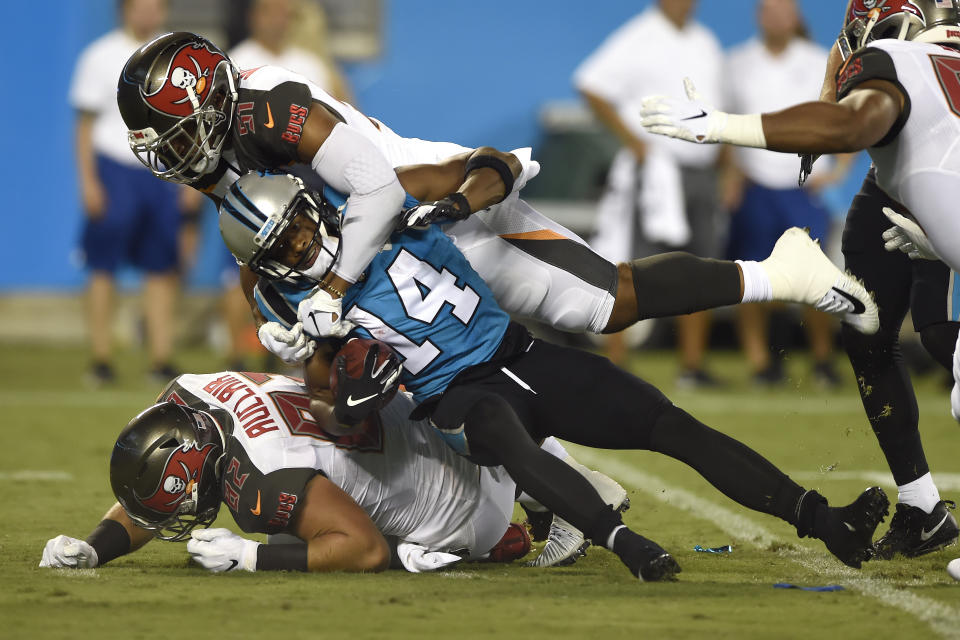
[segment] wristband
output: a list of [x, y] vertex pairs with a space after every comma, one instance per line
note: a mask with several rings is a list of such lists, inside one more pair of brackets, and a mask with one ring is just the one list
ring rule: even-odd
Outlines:
[[484, 154], [479, 155], [475, 154], [468, 159], [465, 168], [465, 177], [472, 171], [482, 168], [490, 168], [495, 170], [500, 176], [504, 184], [505, 191], [504, 198], [512, 192], [515, 180], [512, 172], [508, 164], [503, 160], [496, 156]]
[[130, 552], [131, 541], [127, 530], [119, 521], [104, 518], [85, 541], [96, 551], [98, 559], [98, 566], [102, 566], [111, 560]]
[[[719, 121], [715, 131], [709, 132], [717, 141], [747, 147], [766, 148], [766, 141], [762, 123], [762, 118], [760, 114], [741, 115], [737, 114], [722, 114], [723, 119]], [[711, 115], [722, 115], [719, 111]]]
[[261, 544], [257, 550], [256, 570], [260, 571], [277, 570], [297, 571], [308, 572], [308, 546], [305, 542], [298, 544]]
[[455, 205], [458, 216], [454, 219], [461, 220], [468, 218], [472, 212], [469, 202], [462, 192], [452, 192], [443, 199], [450, 201]]

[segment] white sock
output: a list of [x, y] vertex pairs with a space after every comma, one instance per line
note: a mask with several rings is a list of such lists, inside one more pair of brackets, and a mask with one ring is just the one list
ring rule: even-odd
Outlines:
[[898, 486], [898, 502], [920, 508], [926, 513], [931, 513], [935, 506], [941, 499], [939, 492], [932, 479], [932, 474], [929, 472], [919, 478], [906, 484]]
[[742, 303], [757, 302], [764, 302], [772, 300], [772, 285], [767, 273], [761, 264], [756, 261], [750, 261], [736, 260], [735, 262], [740, 266], [743, 276], [744, 292], [741, 301]]
[[622, 529], [626, 528], [626, 525], [619, 525], [613, 529], [608, 538], [605, 546], [608, 550], [613, 551], [615, 538], [618, 532]]

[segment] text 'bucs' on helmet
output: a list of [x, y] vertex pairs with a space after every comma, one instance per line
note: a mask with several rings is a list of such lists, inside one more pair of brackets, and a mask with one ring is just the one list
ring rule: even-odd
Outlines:
[[[300, 178], [286, 173], [263, 173], [254, 171], [241, 176], [230, 188], [219, 208], [219, 227], [225, 244], [240, 264], [248, 266], [253, 272], [272, 280], [284, 280], [304, 288], [313, 288], [331, 268], [339, 251], [339, 213], [321, 194], [307, 189]], [[290, 254], [290, 243], [295, 243], [295, 262], [285, 263], [280, 261], [280, 256]]]
[[209, 41], [193, 33], [177, 32], [160, 36], [137, 50], [128, 60], [119, 78], [117, 99], [121, 115], [128, 128], [128, 142], [135, 155], [158, 177], [174, 182], [191, 183], [215, 168], [231, 125], [237, 98], [237, 72], [227, 56]]
[[110, 459], [110, 479], [114, 494], [129, 517], [139, 526], [152, 531], [159, 539], [176, 541], [185, 539], [198, 524], [207, 527], [215, 520], [221, 501], [220, 468], [225, 449], [224, 438], [220, 427], [209, 414], [171, 402], [165, 402], [150, 407], [131, 420], [118, 437]]
[[886, 39], [895, 39], [960, 46], [960, 7], [957, 0], [849, 0], [845, 24], [837, 43], [844, 59], [873, 40]]

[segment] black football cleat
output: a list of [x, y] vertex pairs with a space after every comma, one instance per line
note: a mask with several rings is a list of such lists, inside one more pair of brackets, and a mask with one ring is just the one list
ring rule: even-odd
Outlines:
[[898, 503], [887, 532], [875, 544], [874, 551], [877, 558], [888, 560], [900, 554], [906, 557], [916, 557], [939, 550], [956, 542], [960, 533], [957, 521], [950, 511], [956, 508], [956, 502], [947, 500], [938, 502], [931, 513], [927, 514], [920, 508], [904, 504]]
[[831, 553], [847, 566], [859, 569], [862, 563], [870, 559], [873, 554], [873, 535], [878, 525], [883, 521], [889, 510], [889, 501], [883, 490], [878, 487], [869, 487], [852, 503], [844, 507], [828, 507], [827, 520], [820, 531], [824, 534], [816, 536], [822, 539]]
[[656, 543], [624, 527], [617, 534], [614, 546], [614, 551], [631, 572], [635, 576], [642, 582], [667, 581], [676, 579], [676, 574], [681, 573], [681, 568], [674, 558]]

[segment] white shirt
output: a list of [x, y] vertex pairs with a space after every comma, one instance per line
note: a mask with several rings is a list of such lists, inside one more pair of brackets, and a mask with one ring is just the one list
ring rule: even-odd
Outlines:
[[718, 106], [723, 97], [722, 88], [723, 55], [718, 41], [710, 31], [698, 23], [688, 22], [683, 29], [677, 29], [655, 5], [636, 16], [612, 33], [574, 72], [574, 84], [580, 90], [596, 94], [615, 105], [626, 125], [647, 143], [664, 149], [682, 165], [703, 167], [712, 164], [719, 150], [717, 145], [695, 145], [647, 133], [640, 124], [639, 104], [642, 97], [655, 94], [683, 95], [683, 77], [690, 77], [705, 100]]
[[268, 50], [253, 39], [246, 39], [230, 50], [228, 54], [238, 68], [246, 70], [266, 65], [270, 65], [282, 67], [304, 76], [318, 86], [328, 92], [332, 90], [332, 80], [325, 64], [320, 58], [306, 50], [295, 47], [288, 47], [279, 55]]
[[137, 41], [122, 29], [116, 29], [94, 41], [81, 52], [73, 74], [69, 95], [70, 103], [76, 110], [95, 114], [92, 135], [92, 143], [95, 151], [123, 164], [133, 167], [143, 166], [130, 150], [127, 140], [127, 128], [122, 119], [117, 103], [117, 83], [126, 61], [145, 41]]
[[[753, 39], [736, 47], [729, 53], [725, 75], [727, 79], [727, 106], [733, 113], [763, 113], [777, 111], [792, 105], [818, 99], [828, 52], [817, 44], [796, 37], [780, 54], [775, 55], [758, 39]], [[749, 180], [771, 189], [796, 189], [799, 170], [799, 161], [797, 155], [769, 151], [761, 149], [736, 147], [735, 151], [738, 164]]]

